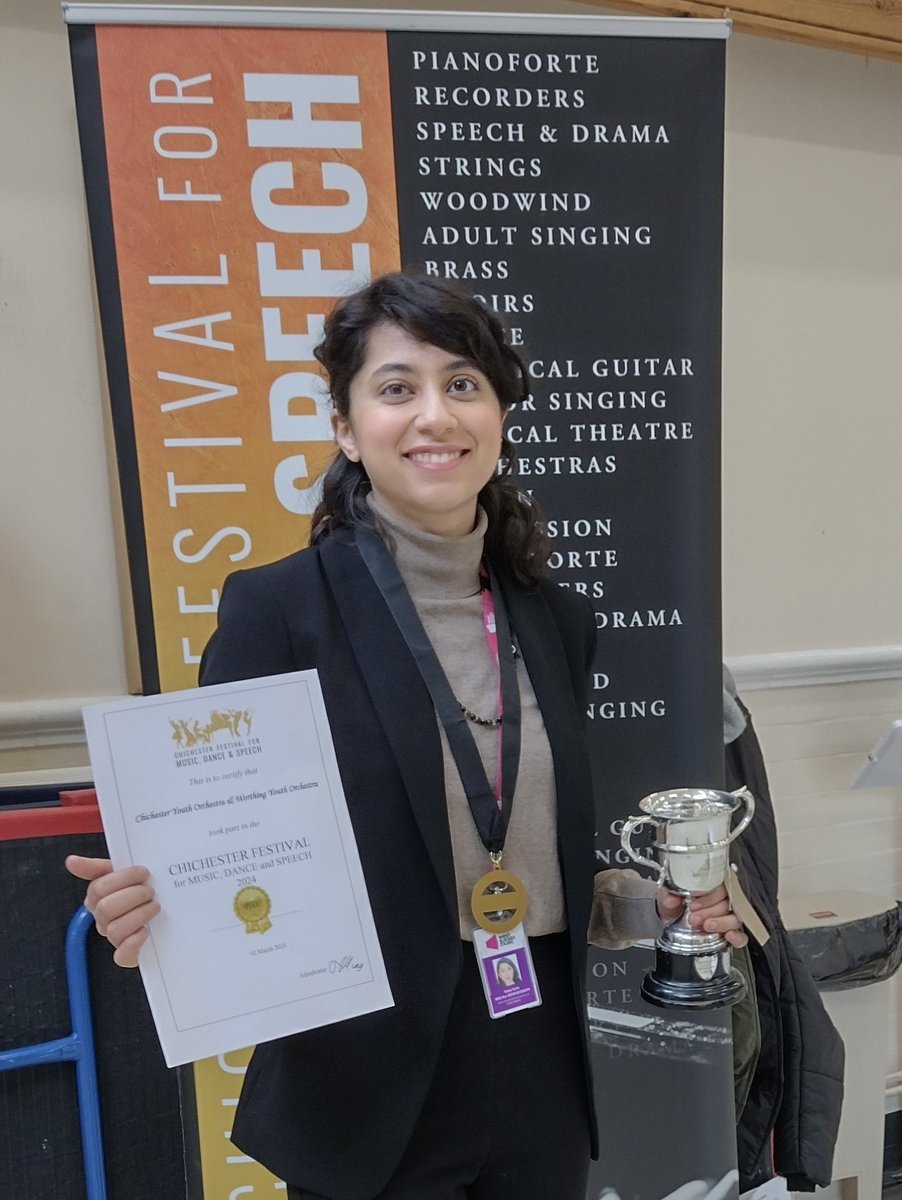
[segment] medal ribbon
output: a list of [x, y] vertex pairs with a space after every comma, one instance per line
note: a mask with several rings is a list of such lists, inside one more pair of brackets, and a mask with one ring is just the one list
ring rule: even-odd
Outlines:
[[491, 590], [483, 589], [483, 615], [488, 645], [499, 666], [501, 703], [503, 722], [499, 729], [499, 769], [496, 795], [490, 784], [472, 733], [426, 632], [395, 562], [381, 538], [373, 531], [357, 529], [356, 544], [373, 580], [380, 591], [419, 669], [447, 738], [479, 836], [489, 854], [499, 854], [503, 850], [519, 768], [521, 731], [519, 686], [509, 624], [500, 589], [490, 565], [487, 570]]
[[481, 562], [479, 573], [483, 614], [483, 622], [486, 641], [489, 651], [499, 671], [498, 713], [499, 717], [499, 742], [495, 788], [496, 803], [500, 809], [502, 805], [503, 751], [504, 744], [501, 720], [505, 708], [500, 677], [500, 662], [495, 608], [490, 579], [485, 564]]

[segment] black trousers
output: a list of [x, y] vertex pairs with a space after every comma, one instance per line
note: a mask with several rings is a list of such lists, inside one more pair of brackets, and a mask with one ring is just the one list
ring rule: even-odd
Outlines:
[[[531, 944], [543, 1005], [494, 1020], [490, 1019], [472, 946], [464, 943], [464, 968], [452, 1007], [443, 1047], [427, 1100], [396, 1172], [372, 1200], [495, 1200], [502, 1195], [522, 1200], [585, 1200], [589, 1157], [589, 1121], [578, 1024], [571, 990], [569, 952], [566, 933], [533, 939]], [[325, 1197], [289, 1185], [289, 1200], [342, 1200], [341, 1196]]]

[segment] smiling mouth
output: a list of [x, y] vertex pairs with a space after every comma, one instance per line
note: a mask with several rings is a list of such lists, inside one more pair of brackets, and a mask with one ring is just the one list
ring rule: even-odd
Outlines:
[[404, 456], [413, 462], [431, 465], [444, 465], [458, 460], [464, 457], [466, 450], [455, 449], [443, 452], [412, 452]]

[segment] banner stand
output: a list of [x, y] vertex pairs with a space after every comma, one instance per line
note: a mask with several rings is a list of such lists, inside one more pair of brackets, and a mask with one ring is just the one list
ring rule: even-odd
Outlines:
[[[508, 419], [521, 486], [540, 497], [553, 543], [552, 578], [592, 599], [600, 638], [588, 716], [598, 801], [598, 867], [625, 866], [619, 827], [644, 794], [669, 787], [723, 785], [720, 617], [720, 384], [724, 51], [729, 22], [598, 17], [66, 4], [75, 90], [145, 691], [192, 687], [227, 573], [279, 557], [306, 543], [319, 478], [332, 452], [329, 407], [312, 353], [331, 303], [367, 277], [408, 264], [464, 283], [502, 316], [529, 359], [532, 394]], [[723, 1199], [736, 1195], [729, 1015], [685, 1020], [645, 1007], [638, 994], [649, 950], [590, 953], [588, 992], [604, 1159], [593, 1167], [590, 1200], [612, 1191], [626, 1200], [659, 1200], [691, 1180], [714, 1180]], [[197, 1065], [181, 1091], [196, 1152], [190, 1199], [275, 1192], [278, 1183], [230, 1147], [226, 1138], [247, 1055]]]

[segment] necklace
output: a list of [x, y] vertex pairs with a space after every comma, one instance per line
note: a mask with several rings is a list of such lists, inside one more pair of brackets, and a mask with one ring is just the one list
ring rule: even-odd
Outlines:
[[460, 710], [468, 720], [482, 727], [489, 728], [498, 728], [502, 723], [502, 715], [489, 718], [481, 717], [470, 710], [458, 700], [458, 706]]
[[[468, 720], [481, 727], [492, 729], [500, 727], [503, 719], [502, 715], [489, 718], [482, 717], [467, 708], [464, 704], [457, 700], [457, 703], [460, 710]], [[515, 643], [511, 642], [511, 655], [514, 660], [519, 657], [519, 652]]]

